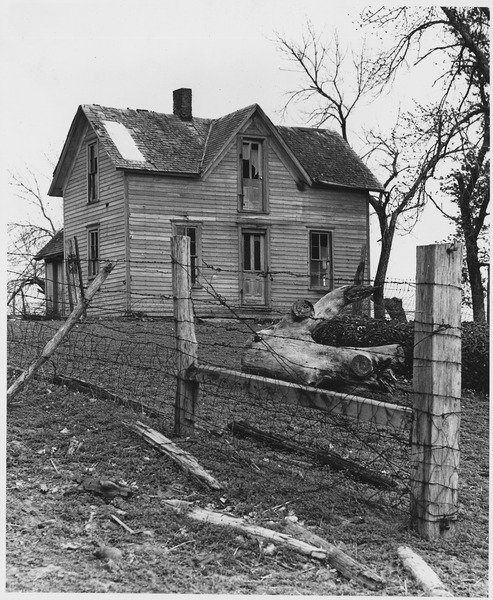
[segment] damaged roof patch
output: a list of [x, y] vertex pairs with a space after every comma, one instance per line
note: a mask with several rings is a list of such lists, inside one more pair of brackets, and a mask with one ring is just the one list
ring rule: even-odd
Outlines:
[[107, 132], [123, 159], [133, 161], [142, 162], [146, 162], [146, 160], [138, 148], [128, 129], [120, 122], [103, 120], [103, 124]]

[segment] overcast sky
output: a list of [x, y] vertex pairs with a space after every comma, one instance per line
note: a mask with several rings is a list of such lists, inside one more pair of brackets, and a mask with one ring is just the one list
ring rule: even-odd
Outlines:
[[[193, 91], [193, 112], [195, 116], [214, 118], [257, 102], [276, 125], [281, 123], [281, 111], [287, 99], [286, 92], [296, 87], [300, 79], [280, 52], [275, 41], [276, 34], [298, 41], [308, 20], [320, 31], [331, 33], [336, 26], [342, 38], [360, 42], [361, 32], [356, 23], [360, 6], [346, 1], [341, 9], [327, 0], [5, 0], [1, 3], [2, 31], [1, 41], [2, 69], [2, 131], [6, 132], [7, 143], [3, 144], [3, 165], [11, 172], [21, 174], [28, 168], [37, 174], [44, 191], [48, 189], [52, 168], [48, 162], [57, 160], [78, 106], [84, 103], [93, 103], [121, 108], [140, 108], [172, 113], [172, 90], [189, 86]], [[432, 243], [447, 236], [445, 226], [430, 215], [412, 235], [398, 240], [390, 272], [393, 277], [414, 278], [414, 258], [416, 243]], [[369, 107], [358, 119], [374, 123], [385, 119], [403, 98], [409, 97], [413, 84], [408, 80], [389, 98]], [[306, 125], [303, 112], [294, 106], [283, 123], [289, 125]], [[18, 204], [9, 201], [9, 218], [17, 217]], [[13, 194], [3, 184], [4, 196]], [[376, 249], [372, 257], [372, 267], [376, 266]], [[424, 75], [419, 86], [427, 85]]]

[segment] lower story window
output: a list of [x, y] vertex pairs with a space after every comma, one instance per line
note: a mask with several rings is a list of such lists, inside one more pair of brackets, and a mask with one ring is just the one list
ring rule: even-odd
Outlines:
[[332, 254], [332, 234], [328, 231], [309, 231], [310, 255], [309, 269], [310, 283], [310, 288], [325, 288], [330, 289], [332, 286], [333, 275]]
[[191, 275], [191, 281], [192, 285], [198, 284], [198, 272], [200, 261], [200, 225], [175, 224], [174, 229], [174, 234], [179, 235], [188, 236], [190, 239], [190, 253]]
[[98, 228], [88, 229], [88, 277], [93, 278], [99, 273], [100, 255], [100, 245], [99, 230]]

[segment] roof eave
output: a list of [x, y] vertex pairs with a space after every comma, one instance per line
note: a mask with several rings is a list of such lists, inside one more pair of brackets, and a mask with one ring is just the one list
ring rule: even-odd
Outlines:
[[136, 167], [128, 166], [123, 166], [115, 166], [115, 169], [121, 171], [134, 173], [156, 175], [160, 176], [175, 177], [194, 179], [198, 179], [202, 176], [200, 172], [182, 172], [170, 171], [156, 170]]
[[76, 140], [84, 128], [86, 124], [87, 119], [82, 105], [79, 105], [75, 116], [72, 122], [58, 161], [53, 174], [53, 178], [48, 191], [48, 196], [53, 196], [62, 197], [64, 181], [70, 166], [71, 161], [75, 156], [78, 146], [74, 148]]
[[43, 260], [59, 258], [63, 258], [64, 256], [64, 252], [62, 251], [56, 251], [58, 252], [43, 253], [41, 252], [34, 256], [34, 260], [38, 261]]
[[320, 179], [314, 179], [314, 186], [327, 187], [333, 188], [348, 189], [355, 191], [374, 192], [380, 192], [384, 191], [384, 187], [372, 186], [362, 186], [343, 184]]

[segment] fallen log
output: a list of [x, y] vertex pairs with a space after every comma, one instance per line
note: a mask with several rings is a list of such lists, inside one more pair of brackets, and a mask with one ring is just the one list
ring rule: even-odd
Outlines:
[[[291, 549], [310, 558], [328, 562], [332, 566], [338, 570], [337, 564], [333, 562], [333, 553], [326, 548], [322, 548], [297, 538], [290, 534], [283, 533], [247, 522], [243, 519], [195, 506], [189, 502], [173, 499], [162, 502], [176, 512], [183, 514], [192, 519], [221, 526], [229, 526], [257, 539], [267, 540], [282, 547]], [[355, 576], [367, 570], [348, 556], [345, 562], [345, 573], [353, 573], [353, 564], [358, 566], [354, 571]], [[382, 586], [384, 581], [375, 575], [375, 585]], [[340, 565], [345, 561], [338, 554], [336, 562]]]
[[291, 452], [296, 452], [303, 455], [308, 456], [321, 464], [330, 466], [332, 469], [346, 472], [354, 480], [381, 488], [388, 489], [395, 487], [396, 484], [390, 479], [376, 472], [364, 468], [351, 460], [345, 459], [336, 454], [328, 450], [318, 450], [304, 446], [276, 435], [265, 432], [243, 421], [232, 421], [227, 427], [234, 435], [253, 438], [269, 445], [272, 447]]
[[381, 390], [392, 391], [396, 385], [391, 368], [404, 360], [403, 349], [397, 344], [368, 348], [338, 347], [326, 346], [315, 342], [313, 336], [322, 325], [336, 316], [348, 304], [372, 294], [375, 288], [369, 286], [343, 286], [327, 294], [314, 305], [306, 300], [294, 302], [290, 313], [286, 315], [274, 326], [257, 332], [254, 338], [247, 346], [242, 358], [242, 371], [250, 373], [280, 379], [296, 383], [352, 393], [367, 390]]
[[307, 300], [299, 300], [294, 302], [289, 313], [283, 317], [280, 321], [269, 328], [258, 332], [258, 335], [270, 334], [282, 337], [310, 340], [320, 326], [336, 317], [344, 307], [356, 301], [361, 300], [373, 294], [375, 288], [371, 286], [347, 285], [335, 289], [325, 295], [313, 305]]
[[141, 437], [162, 453], [166, 455], [170, 458], [182, 468], [184, 472], [193, 476], [201, 483], [214, 490], [220, 490], [224, 488], [217, 480], [204, 469], [192, 455], [179, 447], [170, 440], [155, 430], [140, 422], [135, 423], [130, 427]]
[[373, 590], [379, 589], [385, 585], [385, 580], [381, 577], [345, 553], [339, 548], [321, 537], [289, 519], [285, 519], [284, 527], [286, 532], [294, 537], [312, 545], [321, 548], [327, 552], [327, 560], [333, 568], [337, 569], [339, 573], [348, 579], [351, 579], [364, 586]]
[[453, 597], [453, 594], [447, 589], [433, 569], [416, 553], [410, 548], [406, 546], [402, 546], [398, 548], [398, 554], [402, 561], [405, 568], [411, 573], [418, 583], [423, 589], [426, 595], [432, 597]]

